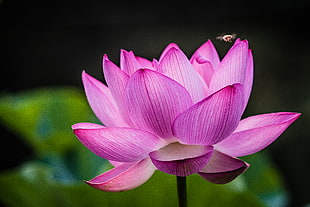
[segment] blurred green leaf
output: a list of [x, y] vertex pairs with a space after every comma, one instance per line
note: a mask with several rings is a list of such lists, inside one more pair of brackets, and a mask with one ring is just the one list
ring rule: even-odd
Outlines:
[[[46, 88], [24, 92], [12, 95], [3, 95], [0, 99], [0, 121], [12, 130], [32, 146], [37, 155], [37, 159], [26, 163], [16, 169], [0, 174], [0, 199], [9, 206], [41, 207], [68, 206], [80, 207], [97, 206], [173, 206], [177, 205], [175, 176], [157, 172], [147, 183], [136, 189], [127, 192], [113, 193], [101, 192], [90, 187], [81, 180], [87, 180], [109, 169], [111, 165], [105, 160], [93, 154], [74, 137], [71, 129], [71, 125], [78, 122], [97, 122], [90, 108], [82, 91], [71, 88], [50, 89]], [[285, 192], [281, 178], [265, 153], [259, 153], [245, 158], [251, 165], [248, 171], [231, 183], [226, 185], [217, 185], [209, 183], [196, 175], [188, 176], [188, 198], [190, 207], [217, 206], [267, 206], [280, 207], [285, 206]]]
[[[29, 162], [20, 167], [19, 171], [3, 174], [0, 178], [0, 186], [4, 189], [0, 195], [1, 200], [11, 206], [48, 207], [63, 206], [86, 207], [91, 206], [95, 207], [110, 206], [122, 206], [131, 207], [148, 206], [152, 207], [163, 206], [177, 206], [175, 176], [168, 175], [157, 171], [152, 178], [145, 184], [138, 188], [131, 191], [115, 193], [109, 193], [96, 190], [81, 182], [77, 183], [63, 183], [55, 181], [52, 174], [53, 169], [44, 163], [36, 162]], [[259, 207], [264, 206], [253, 194], [248, 191], [233, 191], [229, 186], [217, 185], [212, 184], [205, 181], [197, 175], [188, 177], [189, 202], [189, 206], [193, 207], [214, 206], [244, 206]]]
[[50, 89], [46, 88], [22, 92], [11, 95], [3, 95], [0, 99], [0, 121], [28, 142], [38, 154], [50, 152], [61, 153], [67, 149], [75, 143], [77, 143], [71, 130], [71, 125], [77, 122], [86, 121], [96, 121], [87, 103], [84, 95], [81, 91], [69, 88]]
[[272, 162], [271, 162], [267, 152], [262, 152], [242, 158], [251, 164], [252, 163], [251, 167], [248, 170], [244, 175], [244, 177], [249, 189], [250, 189], [262, 200], [269, 206], [278, 207], [283, 207], [287, 206], [289, 196], [285, 189], [284, 183], [281, 176], [279, 171], [275, 167]]

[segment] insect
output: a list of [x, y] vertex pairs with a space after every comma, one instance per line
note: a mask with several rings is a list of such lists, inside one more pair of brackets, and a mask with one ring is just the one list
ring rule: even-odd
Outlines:
[[217, 37], [216, 38], [216, 39], [227, 42], [232, 42], [232, 40], [234, 40], [236, 38], [237, 34], [233, 33], [231, 34], [227, 34], [221, 35]]

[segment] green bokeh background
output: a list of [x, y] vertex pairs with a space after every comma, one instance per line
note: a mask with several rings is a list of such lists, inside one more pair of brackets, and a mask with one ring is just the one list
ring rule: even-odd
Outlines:
[[242, 176], [232, 183], [224, 186], [212, 185], [197, 176], [189, 176], [189, 201], [192, 206], [254, 206], [258, 205], [300, 207], [310, 203], [310, 184], [309, 145], [310, 103], [309, 82], [310, 74], [308, 28], [309, 0], [296, 0], [228, 1], [178, 2], [170, 5], [166, 2], [146, 1], [138, 5], [131, 1], [104, 1], [100, 0], [82, 1], [1, 0], [0, 5], [0, 46], [1, 56], [0, 67], [2, 72], [0, 84], [0, 135], [1, 139], [0, 152], [1, 161], [0, 170], [0, 203], [6, 206], [117, 206], [140, 205], [136, 202], [148, 202], [144, 205], [174, 206], [176, 201], [175, 178], [158, 172], [146, 184], [135, 190], [123, 193], [106, 193], [94, 190], [82, 182], [98, 174], [111, 167], [105, 161], [89, 152], [73, 135], [70, 128], [72, 124], [80, 121], [97, 122], [86, 101], [81, 82], [81, 73], [83, 69], [103, 82], [101, 63], [103, 54], [108, 54], [110, 59], [119, 64], [119, 49], [133, 50], [135, 54], [149, 59], [158, 58], [161, 52], [167, 44], [174, 42], [178, 44], [188, 57], [207, 39], [211, 39], [222, 58], [232, 44], [217, 41], [215, 37], [224, 32], [236, 32], [238, 37], [248, 40], [254, 55], [255, 76], [252, 94], [244, 117], [257, 114], [281, 111], [301, 112], [302, 116], [271, 146], [254, 156], [243, 158], [251, 164], [250, 169]]

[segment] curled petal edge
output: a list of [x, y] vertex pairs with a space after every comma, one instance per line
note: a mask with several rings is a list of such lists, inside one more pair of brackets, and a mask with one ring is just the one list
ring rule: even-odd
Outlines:
[[[184, 150], [186, 155], [182, 158], [182, 151], [181, 149], [181, 154], [169, 155], [166, 156], [158, 154], [156, 151], [149, 154], [154, 165], [162, 172], [178, 176], [188, 176], [194, 174], [198, 172], [207, 164], [211, 157], [213, 151], [213, 147], [211, 146], [204, 146], [204, 149], [197, 149], [201, 152], [198, 156], [196, 151], [195, 153], [194, 151], [190, 152], [185, 149]], [[191, 152], [194, 155], [190, 156]], [[169, 159], [165, 158], [169, 157]]]
[[211, 158], [207, 165], [199, 172], [198, 173], [199, 175], [208, 181], [217, 184], [224, 184], [228, 183], [232, 181], [247, 170], [250, 165], [247, 163], [237, 158], [227, 155], [216, 150], [214, 150]]
[[118, 165], [114, 168], [88, 181], [84, 181], [90, 186], [102, 191], [110, 192], [114, 192], [127, 191], [136, 188], [141, 185], [145, 183], [153, 174], [156, 168], [154, 167], [149, 158], [147, 158], [141, 161], [132, 163], [123, 163]]

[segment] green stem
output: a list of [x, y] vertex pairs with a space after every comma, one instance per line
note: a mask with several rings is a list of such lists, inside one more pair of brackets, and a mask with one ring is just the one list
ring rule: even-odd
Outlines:
[[179, 207], [187, 207], [187, 194], [186, 181], [186, 177], [177, 176], [177, 185], [178, 199]]

